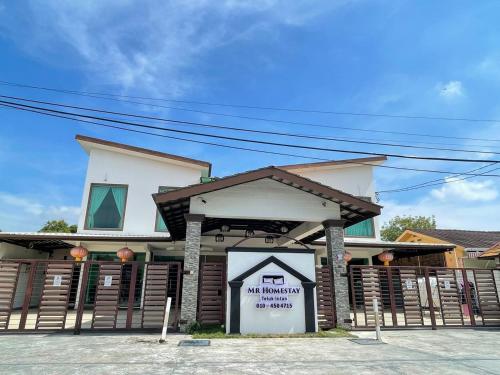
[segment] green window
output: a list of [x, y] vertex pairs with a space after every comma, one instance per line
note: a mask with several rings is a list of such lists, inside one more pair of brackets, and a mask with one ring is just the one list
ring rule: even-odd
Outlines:
[[371, 218], [366, 220], [365, 220], [349, 227], [345, 229], [345, 236], [350, 237], [374, 237], [374, 230], [373, 219]]
[[125, 211], [127, 192], [127, 186], [119, 185], [91, 184], [89, 199], [88, 204], [85, 229], [97, 229], [120, 230], [123, 228], [124, 215]]
[[[166, 225], [158, 209], [156, 215], [155, 230], [157, 232], [167, 232], [168, 230]], [[159, 193], [167, 192], [175, 189], [177, 188], [173, 187], [160, 186], [158, 190]]]

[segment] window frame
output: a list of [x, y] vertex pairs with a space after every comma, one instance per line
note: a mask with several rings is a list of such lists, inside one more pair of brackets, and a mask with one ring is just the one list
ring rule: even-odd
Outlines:
[[[353, 238], [376, 238], [375, 227], [374, 222], [374, 218], [372, 217], [364, 220], [370, 220], [371, 225], [371, 229], [372, 235], [363, 236], [355, 235], [347, 235], [347, 229], [349, 228], [344, 228], [344, 237]], [[362, 220], [360, 223], [363, 222]], [[356, 225], [355, 223], [354, 225]]]
[[[165, 222], [165, 225], [166, 229], [164, 230], [158, 230], [159, 216], [161, 219], [161, 215], [159, 210], [156, 206], [155, 209], [155, 217], [154, 232], [163, 233], [169, 233], [168, 227], [167, 226]], [[164, 189], [177, 189], [180, 187], [168, 186], [163, 185], [158, 187], [158, 193], [162, 192], [159, 190]], [[162, 191], [165, 192], [167, 191]]]
[[[85, 219], [84, 230], [112, 231], [123, 231], [124, 226], [125, 222], [127, 203], [128, 197], [128, 192], [129, 184], [119, 184], [97, 183], [91, 183], [89, 188], [86, 211], [85, 212]], [[121, 221], [121, 227], [117, 228], [90, 228], [88, 224], [88, 216], [91, 200], [93, 186], [99, 186], [120, 187], [125, 188], [125, 197], [124, 204], [123, 217]]]

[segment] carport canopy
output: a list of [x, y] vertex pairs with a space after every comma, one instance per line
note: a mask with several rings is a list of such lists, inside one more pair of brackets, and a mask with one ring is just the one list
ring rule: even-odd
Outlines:
[[[326, 220], [344, 220], [347, 227], [380, 214], [381, 206], [331, 187], [270, 165], [268, 167], [226, 177], [209, 182], [189, 186], [162, 193], [153, 194], [153, 198], [173, 240], [185, 239], [186, 227], [185, 214], [196, 214], [205, 216], [202, 226], [202, 233], [218, 230], [225, 224], [233, 231], [250, 229], [269, 233], [283, 232], [283, 226], [292, 238], [304, 238], [322, 231], [322, 222]], [[284, 239], [279, 245], [284, 246], [288, 244]]]

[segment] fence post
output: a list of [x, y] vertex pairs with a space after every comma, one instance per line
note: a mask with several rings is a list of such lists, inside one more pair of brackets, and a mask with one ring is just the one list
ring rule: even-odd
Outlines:
[[388, 280], [388, 284], [390, 300], [391, 310], [393, 325], [395, 327], [398, 325], [397, 320], [397, 316], [395, 302], [395, 294], [393, 282], [392, 273], [391, 267], [386, 267]]
[[473, 307], [471, 300], [471, 289], [468, 280], [466, 269], [462, 268], [462, 277], [464, 285], [464, 293], [468, 307], [469, 311], [469, 315], [471, 326], [475, 326], [476, 325]]
[[74, 334], [79, 336], [80, 332], [83, 315], [84, 309], [85, 299], [88, 283], [90, 263], [88, 262], [81, 263], [83, 268], [83, 274], [80, 280], [81, 285], [80, 286], [80, 294], [78, 300], [78, 305], [76, 317], [75, 322]]
[[377, 341], [382, 341], [381, 338], [380, 324], [379, 315], [378, 303], [378, 299], [376, 297], [372, 299], [375, 323], [376, 337]]
[[432, 329], [435, 330], [437, 329], [433, 301], [432, 292], [429, 277], [429, 273], [428, 268], [424, 268], [424, 277], [425, 279], [427, 296], [429, 309], [430, 313], [431, 323]]
[[21, 330], [25, 329], [26, 320], [29, 313], [29, 307], [31, 299], [33, 288], [33, 283], [37, 268], [39, 263], [36, 261], [32, 261], [29, 263], [31, 267], [24, 298], [22, 310], [20, 319], [19, 328]]

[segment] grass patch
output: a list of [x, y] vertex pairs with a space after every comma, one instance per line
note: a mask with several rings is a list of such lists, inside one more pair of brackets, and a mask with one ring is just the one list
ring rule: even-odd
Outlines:
[[202, 326], [200, 329], [192, 333], [193, 339], [224, 339], [267, 338], [328, 338], [351, 337], [355, 337], [346, 330], [337, 328], [326, 331], [320, 331], [315, 333], [289, 334], [248, 334], [244, 335], [232, 334], [226, 334], [223, 326]]

